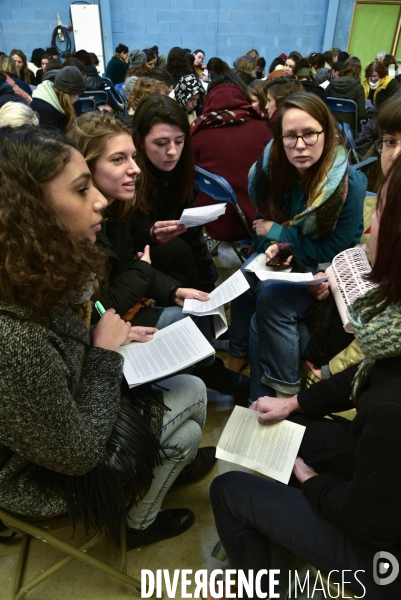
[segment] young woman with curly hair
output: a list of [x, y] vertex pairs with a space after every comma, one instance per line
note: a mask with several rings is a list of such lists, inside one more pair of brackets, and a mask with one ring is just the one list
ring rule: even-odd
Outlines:
[[[203, 383], [189, 376], [172, 377], [164, 393], [147, 384], [130, 389], [123, 382], [123, 357], [116, 351], [119, 346], [132, 340], [144, 341], [144, 337], [110, 308], [89, 332], [92, 291], [104, 280], [105, 255], [94, 243], [102, 225], [101, 211], [107, 206], [107, 200], [92, 183], [91, 174], [83, 157], [63, 134], [31, 127], [17, 129], [3, 128], [0, 140], [0, 237], [2, 250], [0, 258], [0, 329], [4, 342], [0, 351], [2, 414], [0, 429], [0, 506], [29, 518], [52, 517], [69, 511], [73, 518], [79, 510], [87, 523], [101, 522], [118, 538], [120, 516], [126, 517], [128, 549], [178, 535], [193, 525], [194, 515], [189, 509], [176, 509], [159, 512], [165, 494], [181, 472], [182, 480], [205, 474], [215, 462], [214, 455], [196, 455], [205, 419], [206, 395]], [[126, 491], [131, 492], [131, 501], [126, 505]]]
[[129, 115], [133, 115], [140, 101], [147, 96], [158, 94], [165, 95], [167, 94], [168, 86], [161, 81], [148, 77], [139, 77], [136, 81], [133, 87], [127, 103], [127, 108]]

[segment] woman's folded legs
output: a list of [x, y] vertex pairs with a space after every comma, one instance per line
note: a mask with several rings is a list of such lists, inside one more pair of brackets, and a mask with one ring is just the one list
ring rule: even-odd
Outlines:
[[159, 512], [161, 505], [166, 494], [180, 473], [196, 456], [201, 439], [206, 417], [206, 404], [207, 400], [205, 385], [198, 379], [188, 375], [178, 375], [162, 382], [164, 393], [164, 401], [169, 410], [164, 412], [162, 434], [160, 442], [163, 450], [161, 465], [155, 467], [153, 481], [148, 491], [142, 500], [130, 510], [127, 516], [127, 547], [131, 548], [178, 535], [186, 530], [193, 524], [194, 518], [193, 512], [186, 509], [176, 509]]
[[[357, 596], [363, 597], [366, 587], [366, 597], [378, 600], [384, 599], [366, 576], [359, 560], [344, 530], [338, 525], [322, 518], [314, 511], [302, 491], [294, 488], [253, 475], [241, 472], [229, 472], [214, 479], [211, 486], [211, 498], [218, 534], [230, 561], [231, 568], [245, 570], [247, 575], [252, 568], [256, 577], [258, 571], [270, 568], [272, 554], [271, 541], [276, 542], [326, 575], [333, 570], [339, 570], [339, 580], [341, 584], [341, 572], [345, 570], [346, 587], [355, 592]], [[261, 590], [269, 594], [268, 577], [261, 576]], [[288, 580], [288, 573], [281, 570], [280, 579]], [[356, 578], [355, 571], [359, 571]]]
[[253, 401], [264, 395], [274, 396], [282, 393], [292, 395], [299, 391], [301, 382], [300, 365], [300, 360], [304, 355], [309, 339], [309, 333], [305, 323], [305, 319], [313, 298], [305, 287], [285, 284], [274, 284], [266, 287], [259, 293], [256, 304], [256, 311], [251, 321], [250, 334], [251, 389], [250, 399]]

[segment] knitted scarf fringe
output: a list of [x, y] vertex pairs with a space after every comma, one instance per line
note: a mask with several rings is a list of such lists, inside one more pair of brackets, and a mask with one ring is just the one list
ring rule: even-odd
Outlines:
[[[157, 438], [150, 427], [154, 413], [168, 409], [163, 403], [163, 395], [161, 391], [148, 392], [135, 388], [130, 395], [123, 395], [119, 414], [110, 437], [107, 442], [105, 459], [82, 477], [57, 474], [57, 484], [67, 503], [68, 511], [75, 529], [78, 514], [82, 517], [86, 532], [92, 527], [97, 528], [104, 526], [115, 538], [119, 540], [120, 519], [126, 516], [131, 507], [146, 494], [152, 482], [154, 466], [161, 464], [163, 451]], [[127, 502], [127, 490], [130, 494]]]

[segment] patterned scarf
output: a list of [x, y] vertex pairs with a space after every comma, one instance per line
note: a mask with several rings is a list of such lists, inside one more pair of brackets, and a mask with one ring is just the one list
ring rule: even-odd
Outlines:
[[205, 128], [216, 128], [240, 124], [253, 119], [266, 120], [266, 116], [259, 110], [249, 105], [250, 106], [245, 106], [238, 109], [213, 111], [202, 115], [195, 120], [191, 125], [191, 137], [199, 130]]
[[332, 231], [335, 227], [347, 196], [348, 188], [348, 164], [346, 151], [343, 146], [339, 145], [332, 163], [328, 169], [326, 175], [317, 190], [316, 196], [311, 205], [290, 220], [285, 220], [285, 216], [278, 203], [270, 193], [271, 168], [270, 163], [270, 153], [274, 139], [266, 147], [261, 157], [251, 168], [249, 172], [249, 192], [250, 198], [262, 218], [273, 221], [281, 225], [289, 227], [298, 227], [304, 235], [308, 235], [313, 241]]
[[375, 287], [356, 299], [348, 310], [349, 319], [354, 331], [354, 334], [365, 357], [362, 361], [354, 378], [351, 399], [355, 400], [357, 391], [362, 381], [372, 369], [376, 360], [401, 355], [401, 304], [385, 306], [382, 299], [380, 287]]

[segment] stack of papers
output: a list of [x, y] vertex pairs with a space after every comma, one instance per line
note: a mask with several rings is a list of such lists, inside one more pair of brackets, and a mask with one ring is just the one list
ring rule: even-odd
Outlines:
[[213, 355], [215, 351], [190, 317], [178, 321], [154, 334], [154, 338], [150, 342], [142, 343], [134, 342], [126, 346], [120, 346], [117, 350], [125, 359], [123, 370], [126, 379], [130, 387], [134, 387], [138, 385], [159, 379], [165, 378], [192, 365], [206, 357]]
[[221, 203], [217, 205], [210, 205], [201, 207], [197, 207], [189, 209], [184, 209], [178, 224], [183, 224], [188, 228], [202, 225], [215, 220], [225, 214], [227, 203]]

